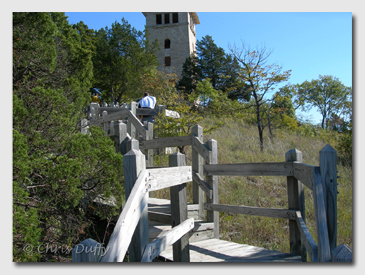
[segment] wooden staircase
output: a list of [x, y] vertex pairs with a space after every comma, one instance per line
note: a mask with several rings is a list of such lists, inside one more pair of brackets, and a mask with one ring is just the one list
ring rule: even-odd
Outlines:
[[[198, 205], [188, 204], [188, 218], [195, 218], [193, 230], [189, 232], [189, 240], [190, 262], [301, 262], [301, 256], [276, 251], [272, 251], [262, 248], [243, 244], [239, 244], [232, 242], [214, 238], [214, 223], [199, 219], [198, 214]], [[167, 233], [171, 228], [171, 217], [170, 200], [153, 198], [149, 198], [148, 203], [149, 229], [149, 242], [151, 242]], [[156, 262], [173, 262], [173, 251], [171, 245], [154, 260]]]
[[[149, 198], [148, 203], [149, 234], [149, 240], [150, 242], [154, 240], [158, 237], [163, 236], [167, 231], [171, 230], [171, 217], [170, 200], [163, 199]], [[198, 218], [198, 205], [192, 204], [187, 204], [188, 212], [188, 218], [194, 218], [195, 222], [195, 225], [193, 229], [189, 234], [190, 235], [189, 242], [195, 242], [208, 239], [212, 239], [214, 236], [213, 227], [214, 229], [214, 223], [205, 221]]]

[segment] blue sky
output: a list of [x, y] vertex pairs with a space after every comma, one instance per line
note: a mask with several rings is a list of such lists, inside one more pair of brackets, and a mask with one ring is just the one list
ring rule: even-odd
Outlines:
[[[265, 46], [268, 50], [273, 49], [269, 62], [281, 65], [284, 70], [292, 70], [292, 74], [288, 82], [292, 84], [302, 83], [307, 80], [318, 79], [319, 75], [331, 75], [338, 78], [345, 86], [352, 86], [352, 12], [275, 12], [271, 13], [265, 12], [197, 12], [200, 22], [196, 27], [197, 41], [207, 35], [211, 36], [216, 44], [229, 52], [229, 45], [241, 46], [243, 42], [252, 48]], [[123, 17], [134, 27], [139, 30], [143, 30], [145, 25], [145, 18], [142, 12], [65, 12], [71, 24], [82, 21], [90, 28], [97, 30], [109, 26], [116, 21], [120, 22]], [[314, 108], [311, 112], [304, 114], [306, 118], [313, 118], [313, 122], [319, 123], [321, 117]]]

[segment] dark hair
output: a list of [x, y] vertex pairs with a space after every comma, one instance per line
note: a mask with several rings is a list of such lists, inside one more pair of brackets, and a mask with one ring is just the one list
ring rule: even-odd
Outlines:
[[148, 96], [149, 94], [150, 93], [146, 92], [145, 91], [144, 96]]

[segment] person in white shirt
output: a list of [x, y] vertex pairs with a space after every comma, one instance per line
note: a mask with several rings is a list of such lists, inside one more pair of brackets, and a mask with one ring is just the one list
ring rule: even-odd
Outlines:
[[154, 96], [150, 96], [148, 92], [146, 92], [145, 91], [144, 96], [139, 102], [139, 108], [147, 108], [154, 109], [156, 104], [156, 98]]
[[[139, 102], [138, 108], [143, 108], [154, 109], [156, 104], [156, 99], [154, 96], [150, 96], [148, 92], [146, 92], [145, 91], [144, 96]], [[152, 116], [143, 116], [142, 119], [142, 123], [145, 121], [154, 122], [154, 120]]]

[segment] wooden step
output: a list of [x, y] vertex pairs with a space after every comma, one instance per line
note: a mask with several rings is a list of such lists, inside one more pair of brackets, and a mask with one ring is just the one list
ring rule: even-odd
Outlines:
[[[149, 198], [148, 203], [149, 220], [168, 224], [171, 223], [171, 215], [170, 200], [153, 198]], [[198, 218], [198, 207], [200, 207], [196, 204], [189, 204], [188, 202], [187, 206], [188, 214], [188, 218], [193, 218], [196, 220], [202, 220]]]
[[[239, 244], [223, 240], [215, 239], [209, 239], [195, 242], [190, 242], [189, 246], [190, 254], [190, 262], [301, 262], [301, 256], [281, 252], [268, 250], [263, 248], [243, 244]], [[162, 252], [158, 258], [159, 261], [173, 261], [172, 250], [172, 245]]]
[[[192, 242], [213, 238], [214, 234], [213, 229], [214, 225], [212, 222], [196, 221], [193, 230], [189, 232], [189, 237], [190, 235], [189, 241]], [[170, 224], [163, 224], [159, 222], [151, 221], [149, 221], [149, 242], [151, 242], [158, 237], [163, 235], [172, 228]]]

